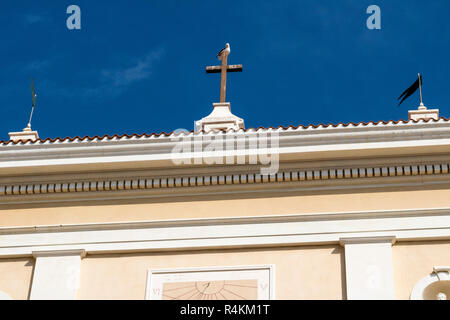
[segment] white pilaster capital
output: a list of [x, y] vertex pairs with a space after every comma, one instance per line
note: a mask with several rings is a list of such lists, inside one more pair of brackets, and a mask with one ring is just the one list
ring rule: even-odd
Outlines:
[[341, 246], [345, 247], [345, 245], [354, 244], [360, 244], [381, 243], [390, 243], [393, 245], [396, 241], [396, 237], [394, 236], [378, 236], [376, 237], [349, 237], [341, 238], [340, 237], [339, 242]]
[[32, 254], [34, 258], [43, 257], [51, 257], [70, 256], [80, 256], [82, 260], [86, 255], [86, 251], [83, 249], [75, 249], [73, 250], [54, 250], [36, 251], [32, 251]]

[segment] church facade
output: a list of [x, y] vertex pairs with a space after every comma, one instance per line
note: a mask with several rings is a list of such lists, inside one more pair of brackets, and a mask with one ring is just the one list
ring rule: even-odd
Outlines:
[[271, 128], [245, 129], [243, 119], [234, 116], [228, 103], [216, 103], [210, 115], [196, 122], [194, 131], [157, 134], [41, 139], [30, 128], [10, 134], [11, 140], [0, 142], [0, 296], [5, 299], [342, 299], [446, 299], [450, 294], [450, 119], [439, 118], [438, 111], [422, 107], [409, 113], [409, 121], [397, 121]]

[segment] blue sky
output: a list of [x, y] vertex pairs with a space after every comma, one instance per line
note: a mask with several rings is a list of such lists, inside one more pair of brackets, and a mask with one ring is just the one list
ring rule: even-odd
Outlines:
[[[425, 106], [439, 108], [441, 116], [450, 117], [450, 0], [419, 1], [415, 0], [366, 1], [362, 0], [207, 1], [193, 0], [70, 1], [51, 0], [2, 2], [0, 17], [0, 106], [2, 113], [0, 120], [0, 140], [8, 140], [8, 132], [22, 130], [27, 124], [31, 105], [30, 76], [34, 77], [38, 98], [32, 125], [42, 138], [109, 134], [167, 132], [179, 128], [193, 129], [194, 121], [208, 115], [219, 98], [219, 74], [205, 74], [205, 66], [219, 64], [215, 56], [227, 41], [231, 44], [230, 64], [243, 64], [245, 72], [229, 74], [227, 100], [231, 102], [232, 112], [245, 120], [246, 127], [270, 126], [407, 119], [407, 109], [418, 108], [417, 93], [398, 107], [396, 99], [416, 78], [418, 72], [423, 74]], [[76, 3], [81, 9], [81, 30], [68, 30], [66, 26], [66, 7]], [[381, 30], [368, 30], [366, 8], [373, 3], [381, 8]]]

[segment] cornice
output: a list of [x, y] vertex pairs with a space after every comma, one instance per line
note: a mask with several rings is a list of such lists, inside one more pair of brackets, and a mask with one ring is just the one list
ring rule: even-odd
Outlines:
[[[278, 153], [280, 161], [324, 160], [328, 159], [391, 156], [446, 153], [450, 153], [450, 121], [442, 119], [437, 121], [426, 122], [422, 120], [415, 122], [356, 125], [319, 126], [313, 129], [303, 128], [254, 129], [223, 132], [195, 133], [173, 133], [169, 135], [153, 136], [145, 135], [86, 139], [82, 138], [57, 140], [53, 142], [45, 140], [33, 143], [29, 142], [14, 144], [0, 145], [0, 175], [11, 175], [19, 171], [24, 174], [77, 171], [78, 172], [107, 169], [120, 170], [136, 168], [145, 168], [178, 167], [173, 162], [174, 157], [179, 160], [191, 160], [195, 165], [198, 158], [205, 159], [208, 155], [204, 152], [184, 152], [175, 156], [173, 151], [176, 146], [195, 143], [203, 150], [211, 141], [207, 139], [220, 137], [234, 139], [237, 145], [243, 145], [243, 149], [231, 150], [215, 153], [212, 157], [236, 157], [244, 154], [249, 155], [262, 154], [265, 150], [254, 149], [249, 141], [258, 141], [277, 134], [278, 146], [268, 151]], [[207, 166], [200, 161], [199, 166]]]
[[234, 188], [243, 187], [236, 190], [240, 192], [244, 186], [247, 192], [259, 192], [279, 187], [283, 190], [309, 188], [316, 189], [363, 188], [394, 185], [398, 184], [403, 185], [418, 183], [422, 186], [427, 183], [450, 183], [449, 169], [450, 163], [436, 163], [379, 166], [361, 167], [345, 167], [308, 170], [288, 169], [273, 175], [262, 175], [258, 173], [201, 174], [186, 176], [168, 176], [160, 175], [156, 177], [142, 178], [131, 177], [127, 178], [121, 177], [88, 179], [78, 180], [73, 177], [64, 181], [59, 180], [40, 183], [30, 182], [21, 182], [6, 184], [0, 184], [0, 203], [13, 203], [23, 201], [55, 201], [67, 199], [73, 200], [80, 199], [86, 200], [86, 195], [94, 199], [120, 198], [121, 195], [131, 198], [136, 198], [150, 196], [179, 196], [205, 193], [212, 194], [216, 191], [220, 193], [232, 193]]
[[[200, 133], [175, 133], [165, 136], [133, 136], [87, 139], [64, 140], [51, 142], [45, 140], [34, 143], [7, 144], [0, 147], [0, 204], [58, 201], [100, 200], [151, 197], [183, 196], [240, 192], [259, 192], [338, 189], [343, 188], [371, 188], [390, 186], [422, 185], [436, 183], [449, 183], [450, 149], [450, 121], [441, 119], [437, 121], [425, 121], [355, 125], [320, 126], [313, 128], [279, 128]], [[192, 164], [174, 165], [172, 151], [177, 144], [191, 144], [190, 138], [223, 136], [246, 142], [240, 150], [225, 151], [222, 158], [263, 154], [268, 149], [259, 150], [250, 142], [265, 138], [258, 133], [277, 133], [278, 147], [269, 151], [279, 155], [279, 173], [272, 175], [259, 174], [261, 165], [249, 164], [216, 165], [196, 164], [195, 159], [205, 157], [205, 152], [183, 153], [178, 157], [193, 160]], [[200, 139], [200, 145], [205, 146], [208, 142]]]

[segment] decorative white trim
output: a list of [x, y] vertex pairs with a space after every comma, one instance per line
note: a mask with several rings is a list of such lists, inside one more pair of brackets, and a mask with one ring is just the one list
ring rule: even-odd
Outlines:
[[[147, 273], [146, 290], [145, 299], [150, 300], [152, 295], [150, 290], [152, 289], [152, 280], [153, 276], [161, 276], [173, 274], [183, 274], [209, 272], [223, 272], [254, 271], [261, 271], [268, 270], [268, 279], [264, 279], [268, 282], [269, 291], [268, 292], [269, 296], [268, 299], [271, 300], [275, 299], [275, 267], [274, 263], [269, 265], [262, 265], [228, 266], [206, 267], [185, 268], [155, 269], [149, 269]], [[194, 280], [198, 281], [198, 277]]]
[[149, 189], [217, 186], [227, 184], [251, 184], [260, 183], [265, 184], [287, 182], [305, 183], [309, 181], [326, 180], [328, 184], [332, 180], [347, 180], [388, 177], [438, 175], [448, 175], [450, 165], [446, 163], [436, 163], [434, 164], [400, 165], [394, 166], [370, 167], [343, 168], [312, 170], [294, 170], [284, 171], [271, 175], [262, 175], [258, 173], [215, 175], [180, 176], [179, 177], [167, 176], [149, 178], [97, 180], [85, 181], [51, 182], [46, 183], [6, 184], [0, 185], [0, 195], [13, 196], [44, 194], [71, 193], [142, 190]]
[[435, 209], [333, 213], [227, 218], [198, 219], [163, 221], [72, 225], [0, 228], [0, 258], [30, 256], [36, 251], [84, 249], [87, 254], [189, 250], [228, 248], [338, 244], [342, 238], [359, 237], [387, 237], [394, 236], [399, 241], [440, 240], [450, 239], [450, 208]]
[[450, 266], [446, 266], [444, 267], [434, 267], [432, 273], [423, 278], [417, 282], [412, 291], [410, 297], [411, 300], [424, 300], [423, 294], [426, 288], [430, 285], [436, 282], [441, 281], [450, 281]]
[[302, 222], [336, 220], [363, 219], [388, 218], [402, 218], [450, 216], [450, 207], [444, 207], [442, 208], [427, 208], [396, 210], [353, 211], [345, 212], [320, 212], [311, 214], [305, 213], [300, 214], [278, 215], [251, 216], [199, 218], [144, 221], [122, 222], [98, 223], [47, 225], [29, 226], [0, 227], [0, 235], [30, 233], [67, 232], [105, 230], [124, 230], [146, 228], [173, 227], [198, 226], [227, 225], [236, 225], [260, 223], [266, 224], [269, 223]]

